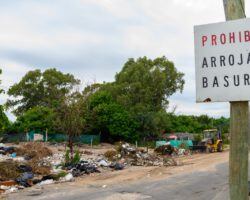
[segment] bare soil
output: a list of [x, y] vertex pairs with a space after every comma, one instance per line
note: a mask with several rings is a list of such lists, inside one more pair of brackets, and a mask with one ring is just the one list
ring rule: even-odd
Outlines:
[[[226, 150], [222, 152], [210, 153], [198, 153], [186, 156], [176, 158], [177, 162], [181, 164], [178, 166], [172, 166], [168, 167], [164, 166], [131, 166], [127, 167], [123, 170], [119, 171], [107, 170], [101, 170], [101, 173], [96, 173], [84, 176], [77, 178], [73, 185], [90, 186], [101, 186], [106, 187], [106, 186], [118, 183], [123, 183], [137, 181], [143, 179], [148, 180], [152, 180], [163, 179], [175, 175], [183, 173], [190, 173], [196, 171], [202, 171], [215, 170], [216, 165], [224, 162], [228, 162], [229, 156], [229, 152], [230, 151]], [[108, 144], [101, 144], [92, 148], [88, 145], [83, 145], [78, 148], [81, 153], [87, 152], [91, 152], [91, 156], [86, 154], [86, 158], [90, 157], [94, 157], [99, 155], [103, 155], [106, 151], [115, 149], [115, 146]], [[65, 151], [65, 145], [47, 145], [55, 153]], [[153, 148], [148, 151], [152, 152]]]
[[92, 174], [88, 176], [80, 177], [82, 178], [77, 179], [76, 184], [82, 185], [87, 185], [104, 186], [111, 185], [117, 183], [130, 182], [137, 181], [141, 179], [148, 179], [152, 180], [163, 179], [173, 175], [184, 173], [190, 173], [196, 171], [202, 171], [215, 170], [215, 165], [222, 163], [227, 162], [229, 158], [229, 151], [225, 151], [220, 153], [212, 153], [208, 154], [206, 153], [190, 155], [191, 156], [184, 156], [176, 159], [184, 165], [179, 166], [175, 166], [167, 167], [163, 166], [159, 167], [155, 166], [146, 167], [140, 166], [132, 166], [125, 169], [121, 171], [107, 171], [103, 173], [97, 174]]

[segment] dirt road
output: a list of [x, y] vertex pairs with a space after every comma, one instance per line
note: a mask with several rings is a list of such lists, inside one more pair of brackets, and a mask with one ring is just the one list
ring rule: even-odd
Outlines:
[[204, 154], [198, 154], [186, 157], [179, 158], [178, 162], [183, 164], [182, 166], [168, 167], [132, 167], [123, 170], [90, 175], [78, 179], [74, 182], [49, 185], [42, 188], [36, 187], [36, 186], [14, 194], [7, 196], [7, 199], [17, 199], [21, 200], [26, 199], [50, 199], [54, 200], [65, 199], [93, 199], [116, 200], [157, 199], [167, 199], [166, 195], [172, 199], [213, 199], [227, 184], [227, 169], [228, 157], [228, 152], [226, 151], [222, 153]]

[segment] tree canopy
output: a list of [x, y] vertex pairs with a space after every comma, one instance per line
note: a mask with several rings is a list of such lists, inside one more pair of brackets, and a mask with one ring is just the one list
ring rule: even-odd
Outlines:
[[68, 145], [70, 149], [71, 155], [71, 160], [73, 160], [73, 141], [74, 137], [79, 135], [83, 133], [83, 131], [85, 124], [85, 120], [83, 116], [84, 115], [84, 111], [82, 103], [83, 103], [81, 99], [77, 98], [80, 96], [76, 95], [72, 94], [73, 95], [68, 95], [63, 98], [60, 104], [59, 108], [56, 113], [56, 119], [54, 125], [56, 129], [68, 135]]
[[[4, 111], [4, 109], [2, 105], [0, 105], [0, 134], [4, 133], [10, 125], [10, 123], [7, 116], [6, 115]], [[1, 78], [0, 81], [0, 94], [4, 92], [3, 88], [2, 90], [1, 87]], [[2, 70], [0, 68], [0, 75], [2, 74]]]
[[39, 106], [37, 106], [32, 108], [27, 111], [22, 115], [17, 118], [15, 123], [14, 125], [18, 131], [23, 132], [29, 131], [32, 130], [41, 130], [43, 131], [47, 129], [50, 131], [53, 130], [53, 124], [55, 116], [53, 110], [47, 107]]
[[105, 90], [110, 92], [118, 104], [122, 105], [131, 115], [138, 125], [137, 130], [140, 136], [153, 136], [155, 137], [160, 134], [161, 130], [167, 122], [167, 120], [161, 116], [166, 115], [166, 110], [168, 106], [169, 102], [168, 100], [171, 95], [178, 91], [182, 92], [185, 82], [183, 78], [185, 75], [177, 70], [172, 62], [168, 60], [164, 56], [152, 60], [146, 57], [142, 57], [137, 59], [129, 59], [124, 65], [121, 71], [116, 74], [114, 83], [105, 84], [101, 89]]
[[8, 95], [13, 99], [8, 99], [6, 104], [7, 108], [12, 108], [15, 115], [19, 116], [30, 109], [37, 106], [42, 106], [52, 108], [54, 108], [58, 106], [62, 98], [69, 93], [70, 93], [74, 86], [78, 85], [80, 81], [74, 78], [74, 76], [70, 74], [65, 74], [53, 68], [52, 69], [48, 69], [43, 72], [40, 70], [29, 71], [21, 80], [21, 81], [15, 84], [8, 89]]
[[4, 133], [9, 127], [10, 126], [10, 122], [9, 122], [8, 118], [4, 112], [3, 106], [0, 105], [0, 134]]
[[130, 59], [125, 63], [121, 71], [115, 75], [115, 81], [113, 85], [114, 96], [116, 97], [117, 101], [133, 112], [156, 112], [166, 108], [168, 105], [168, 98], [173, 94], [178, 91], [182, 92], [185, 82], [183, 78], [184, 74], [180, 72], [178, 72], [173, 63], [164, 57], [160, 57], [153, 60], [147, 58], [147, 57], [143, 57], [136, 60]]
[[[9, 98], [5, 106], [12, 109], [17, 118], [11, 130], [16, 130], [22, 132], [26, 130], [37, 129], [60, 132], [68, 135], [71, 154], [73, 151], [73, 138], [78, 135], [83, 134], [100, 134], [102, 141], [114, 142], [120, 140], [133, 141], [145, 138], [152, 139], [160, 138], [165, 133], [179, 132], [200, 133], [205, 129], [212, 128], [220, 128], [224, 133], [228, 132], [228, 126], [229, 119], [223, 118], [215, 119], [206, 115], [197, 116], [179, 115], [167, 112], [170, 96], [177, 92], [182, 92], [185, 83], [184, 78], [184, 74], [178, 71], [172, 62], [163, 56], [158, 58], [152, 59], [145, 57], [141, 57], [137, 59], [130, 59], [125, 63], [120, 72], [117, 73], [113, 82], [105, 83], [96, 83], [86, 86], [82, 91], [76, 92], [75, 87], [80, 85], [80, 81], [70, 74], [64, 73], [52, 68], [44, 71], [38, 70], [29, 71], [19, 82], [11, 86], [8, 91]], [[7, 129], [9, 123], [7, 118], [3, 111], [3, 107], [0, 106], [0, 132]]]
[[107, 141], [112, 138], [112, 140], [125, 140], [129, 141], [136, 137], [136, 129], [137, 125], [135, 121], [131, 116], [129, 112], [125, 110], [122, 106], [115, 102], [110, 93], [106, 91], [98, 91], [92, 95], [88, 101], [88, 106], [87, 125], [88, 125], [87, 130], [89, 132], [94, 132], [97, 134], [101, 133], [102, 140]]

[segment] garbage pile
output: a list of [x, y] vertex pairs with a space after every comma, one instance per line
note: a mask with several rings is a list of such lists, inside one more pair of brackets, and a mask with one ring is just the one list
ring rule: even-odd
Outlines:
[[81, 161], [75, 164], [72, 164], [66, 167], [69, 171], [70, 170], [73, 176], [76, 177], [80, 176], [84, 174], [88, 174], [96, 172], [100, 173], [100, 171], [98, 170], [96, 165], [91, 163], [90, 162], [85, 160], [81, 160]]
[[158, 166], [162, 165], [162, 158], [161, 158], [155, 154], [151, 154], [147, 152], [143, 149], [136, 148], [127, 143], [125, 143], [120, 146], [120, 153], [122, 158], [126, 159], [126, 162], [131, 165], [134, 166]]
[[169, 145], [164, 145], [157, 148], [155, 150], [153, 153], [149, 153], [144, 150], [146, 149], [143, 149], [137, 148], [127, 143], [122, 143], [124, 144], [119, 144], [116, 151], [112, 150], [113, 151], [108, 151], [104, 154], [109, 160], [113, 161], [110, 165], [110, 167], [115, 166], [118, 164], [122, 164], [124, 166], [128, 165], [133, 166], [178, 166], [183, 164], [181, 163], [175, 159], [177, 157], [183, 155], [187, 155], [186, 152], [189, 152], [184, 149], [178, 149], [173, 147]]
[[162, 145], [156, 148], [155, 147], [155, 152], [156, 152], [162, 155], [173, 155], [171, 154], [176, 153], [176, 149], [170, 145], [168, 144], [164, 145]]
[[133, 146], [127, 143], [122, 143], [124, 144], [118, 144], [116, 150], [112, 150], [108, 151], [104, 154], [107, 159], [113, 162], [108, 166], [114, 169], [119, 170], [123, 169], [126, 165], [135, 166], [159, 166], [163, 164], [162, 158], [161, 158], [155, 154], [151, 154], [146, 152], [144, 149], [140, 149]]
[[27, 143], [19, 147], [10, 147], [0, 144], [0, 193], [7, 193], [14, 192], [21, 189], [35, 185], [39, 185], [40, 186], [57, 182], [72, 181], [76, 177], [86, 174], [94, 173], [99, 171], [96, 164], [82, 159], [77, 163], [65, 165], [64, 162], [64, 157], [63, 153], [59, 154], [59, 153], [53, 155], [52, 151], [48, 148], [42, 143]]
[[162, 155], [166, 155], [175, 157], [178, 156], [188, 155], [190, 154], [190, 150], [189, 149], [181, 148], [176, 148], [172, 146], [169, 144], [164, 144], [166, 145], [157, 146], [159, 147], [155, 148], [155, 152]]
[[5, 146], [4, 144], [0, 144], [0, 193], [8, 193], [17, 191], [17, 190], [36, 185], [40, 186], [60, 182], [71, 181], [78, 177], [92, 173], [101, 173], [106, 170], [122, 170], [128, 166], [175, 166], [180, 164], [175, 159], [175, 155], [185, 154], [185, 151], [167, 146], [161, 146], [153, 152], [148, 152], [141, 148], [137, 148], [134, 146], [127, 143], [119, 143], [115, 149], [109, 150], [104, 154], [95, 154], [90, 151], [84, 151], [79, 154], [79, 159], [75, 161], [66, 162], [66, 155], [65, 150], [52, 152], [44, 143], [30, 142], [17, 147], [13, 146]]

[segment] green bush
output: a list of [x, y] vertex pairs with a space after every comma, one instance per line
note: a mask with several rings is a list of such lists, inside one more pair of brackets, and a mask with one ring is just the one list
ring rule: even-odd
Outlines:
[[70, 162], [70, 153], [69, 149], [67, 149], [65, 155], [65, 164], [69, 164]]
[[79, 150], [77, 149], [73, 158], [72, 163], [75, 164], [79, 162], [81, 158], [80, 155]]

